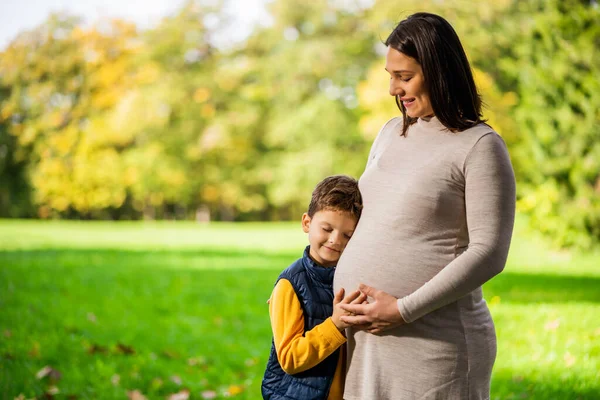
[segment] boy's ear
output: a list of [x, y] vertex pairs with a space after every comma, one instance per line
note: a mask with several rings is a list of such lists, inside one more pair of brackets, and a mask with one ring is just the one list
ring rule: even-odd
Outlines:
[[310, 224], [311, 220], [311, 217], [306, 213], [305, 212], [302, 216], [302, 228], [305, 233], [308, 233], [309, 231]]

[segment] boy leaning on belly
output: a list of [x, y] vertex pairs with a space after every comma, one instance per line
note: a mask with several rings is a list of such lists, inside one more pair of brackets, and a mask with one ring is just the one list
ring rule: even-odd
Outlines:
[[348, 325], [340, 320], [341, 315], [350, 315], [340, 308], [340, 304], [359, 304], [366, 301], [366, 296], [357, 290], [344, 298], [344, 288], [334, 295], [332, 286], [335, 267], [358, 222], [362, 208], [362, 200], [356, 179], [342, 175], [327, 177], [318, 184], [313, 192], [308, 211], [302, 215], [302, 230], [308, 234], [309, 244], [301, 257], [281, 273], [269, 300], [269, 311], [273, 335], [271, 350], [261, 388], [263, 398], [268, 400], [287, 399], [339, 400], [343, 395], [345, 367], [344, 330]]

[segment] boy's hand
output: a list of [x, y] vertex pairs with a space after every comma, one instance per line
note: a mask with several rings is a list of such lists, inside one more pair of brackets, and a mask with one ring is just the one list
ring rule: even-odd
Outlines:
[[336, 327], [341, 331], [350, 326], [350, 324], [344, 322], [339, 318], [342, 316], [349, 316], [353, 315], [353, 314], [344, 310], [340, 307], [340, 304], [361, 304], [367, 301], [367, 297], [365, 294], [358, 290], [352, 293], [345, 297], [344, 296], [345, 291], [342, 287], [335, 295], [333, 302], [333, 309], [332, 320]]

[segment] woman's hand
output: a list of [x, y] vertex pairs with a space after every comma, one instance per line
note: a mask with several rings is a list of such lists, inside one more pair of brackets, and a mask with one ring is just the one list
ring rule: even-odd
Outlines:
[[341, 321], [352, 326], [358, 326], [370, 333], [376, 334], [406, 323], [399, 312], [397, 305], [397, 298], [385, 292], [363, 284], [358, 287], [361, 293], [373, 299], [371, 302], [362, 304], [348, 304], [340, 303], [339, 307], [349, 313], [355, 314], [355, 316], [344, 315], [340, 317]]
[[344, 296], [345, 291], [342, 287], [335, 295], [333, 303], [333, 311], [332, 320], [340, 332], [351, 325], [341, 320], [341, 317], [345, 315], [353, 315], [342, 308], [342, 305], [358, 305], [366, 301], [366, 294], [362, 293], [358, 290], [352, 293], [345, 297]]

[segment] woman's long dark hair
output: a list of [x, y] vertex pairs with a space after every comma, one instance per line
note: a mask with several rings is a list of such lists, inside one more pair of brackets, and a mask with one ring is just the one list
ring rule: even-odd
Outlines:
[[[464, 130], [483, 122], [481, 110], [481, 99], [476, 87], [470, 65], [458, 36], [450, 24], [443, 18], [437, 15], [428, 13], [416, 13], [401, 21], [391, 33], [384, 43], [409, 57], [413, 58], [421, 65], [424, 77], [424, 83], [430, 98], [434, 114], [445, 127], [454, 132]], [[408, 116], [404, 107], [396, 95], [396, 103], [403, 115], [404, 121], [402, 135], [406, 135], [409, 126], [418, 120]]]

